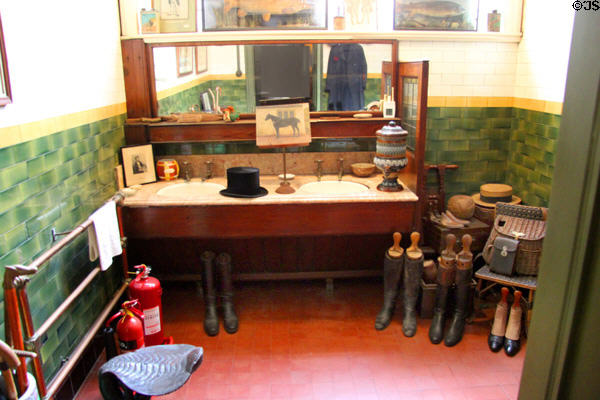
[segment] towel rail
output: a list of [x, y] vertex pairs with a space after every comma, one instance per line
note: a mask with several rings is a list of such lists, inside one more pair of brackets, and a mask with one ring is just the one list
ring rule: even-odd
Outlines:
[[[28, 350], [35, 351], [38, 356], [34, 360], [34, 374], [37, 381], [38, 391], [43, 400], [52, 398], [77, 362], [110, 312], [126, 289], [128, 284], [126, 252], [124, 248], [122, 256], [124, 276], [124, 281], [92, 325], [90, 329], [70, 355], [67, 362], [61, 366], [57, 373], [46, 387], [40, 359], [40, 340], [53, 324], [61, 317], [101, 271], [100, 265], [93, 269], [72, 292], [42, 324], [38, 329], [34, 331], [28, 298], [25, 289], [29, 279], [27, 275], [34, 274], [57, 253], [81, 234], [85, 232], [92, 223], [89, 219], [79, 225], [49, 249], [43, 253], [27, 266], [11, 266], [6, 268], [4, 278], [5, 304], [9, 318], [5, 321], [6, 329], [6, 336], [17, 350]], [[107, 201], [120, 202], [124, 197], [123, 192], [118, 192]], [[123, 237], [123, 230], [120, 220], [119, 225], [121, 237]], [[121, 221], [121, 209], [117, 208], [118, 217]], [[21, 324], [21, 315], [25, 326], [25, 332]], [[24, 342], [22, 337], [23, 333], [25, 337]]]

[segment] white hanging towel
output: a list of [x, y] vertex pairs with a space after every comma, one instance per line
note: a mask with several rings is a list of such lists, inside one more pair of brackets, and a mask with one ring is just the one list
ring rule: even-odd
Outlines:
[[112, 264], [114, 256], [122, 254], [122, 251], [118, 221], [116, 211], [116, 204], [113, 200], [105, 204], [92, 214], [89, 218], [92, 222], [88, 229], [89, 251], [89, 255], [90, 261], [94, 261], [99, 258], [100, 267], [102, 271], [107, 270]]

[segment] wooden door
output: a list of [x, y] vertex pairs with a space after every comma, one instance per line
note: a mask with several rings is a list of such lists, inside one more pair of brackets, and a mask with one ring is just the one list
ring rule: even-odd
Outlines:
[[415, 213], [413, 224], [416, 230], [422, 233], [422, 216], [427, 203], [425, 189], [425, 157], [426, 135], [427, 103], [428, 77], [429, 61], [422, 61], [418, 62], [398, 62], [398, 76], [396, 90], [397, 96], [396, 115], [400, 117], [402, 127], [408, 131], [407, 154], [409, 161], [407, 168], [412, 169], [410, 175], [415, 181], [406, 182], [419, 198], [419, 205]]

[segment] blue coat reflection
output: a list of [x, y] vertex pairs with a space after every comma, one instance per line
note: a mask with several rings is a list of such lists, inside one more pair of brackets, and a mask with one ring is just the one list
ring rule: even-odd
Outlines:
[[343, 43], [332, 46], [329, 56], [325, 91], [329, 93], [328, 106], [328, 110], [360, 110], [364, 108], [364, 91], [366, 87], [367, 71], [367, 64], [362, 46], [356, 43]]

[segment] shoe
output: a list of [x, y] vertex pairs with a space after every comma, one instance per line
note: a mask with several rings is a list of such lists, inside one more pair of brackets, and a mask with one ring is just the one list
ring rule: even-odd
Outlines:
[[520, 337], [521, 325], [522, 309], [520, 305], [521, 296], [522, 296], [520, 291], [516, 290], [514, 293], [514, 299], [512, 307], [511, 307], [505, 335], [504, 349], [506, 354], [511, 357], [517, 354], [520, 349]]
[[227, 333], [232, 334], [237, 332], [239, 325], [238, 318], [233, 305], [233, 292], [231, 259], [230, 255], [226, 253], [221, 253], [216, 260], [217, 270], [219, 277], [220, 290], [219, 295], [223, 312], [224, 328]]
[[498, 352], [503, 348], [505, 337], [508, 310], [507, 297], [509, 291], [507, 287], [502, 287], [501, 292], [501, 299], [498, 303], [496, 308], [494, 320], [491, 331], [488, 337], [488, 346], [492, 352]]
[[455, 267], [453, 263], [449, 267], [444, 265], [441, 261], [438, 262], [437, 285], [435, 299], [435, 303], [432, 320], [429, 331], [429, 336], [431, 343], [436, 344], [440, 343], [442, 341], [445, 322], [445, 318], [448, 295], [450, 286], [452, 282], [451, 277]]
[[424, 254], [418, 246], [420, 235], [417, 231], [411, 234], [411, 246], [405, 252], [405, 259], [403, 281], [404, 293], [403, 300], [403, 317], [402, 328], [403, 332], [406, 337], [411, 337], [415, 335], [417, 330], [416, 311], [416, 307], [419, 291], [419, 287], [423, 272]]
[[448, 228], [463, 228], [464, 224], [453, 221], [445, 212], [441, 214], [441, 221], [442, 225]]
[[[375, 330], [383, 330], [389, 325], [393, 316], [395, 308], [399, 282], [402, 274], [404, 263], [404, 255], [402, 252], [400, 257], [391, 257], [389, 250], [384, 257], [384, 302], [382, 307], [376, 318], [375, 325]], [[397, 252], [392, 253], [396, 254]]]
[[470, 304], [469, 299], [471, 291], [472, 272], [473, 262], [473, 255], [470, 250], [472, 239], [471, 235], [466, 234], [461, 237], [462, 249], [456, 256], [456, 263], [457, 265], [455, 283], [456, 284], [454, 313], [451, 325], [445, 337], [444, 342], [446, 346], [450, 347], [455, 345], [461, 341], [463, 336], [466, 319], [472, 310], [468, 309]]
[[448, 218], [454, 222], [462, 224], [466, 226], [470, 224], [470, 221], [462, 219], [459, 218], [455, 216], [448, 210], [446, 210], [445, 213]]
[[202, 284], [205, 307], [204, 326], [205, 333], [209, 336], [214, 336], [218, 334], [219, 330], [219, 325], [216, 304], [216, 294], [214, 274], [214, 267], [213, 263], [215, 256], [214, 252], [206, 251], [201, 255], [202, 267]]

